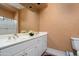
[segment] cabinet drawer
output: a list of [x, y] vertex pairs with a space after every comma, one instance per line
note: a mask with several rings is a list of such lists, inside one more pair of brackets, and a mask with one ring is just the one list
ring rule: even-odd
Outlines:
[[37, 54], [36, 48], [34, 47], [29, 48], [31, 49], [26, 49], [25, 52], [25, 56], [36, 56]]
[[34, 40], [30, 40], [30, 41], [23, 42], [13, 46], [6, 48], [1, 50], [1, 55], [6, 56], [10, 56], [15, 55], [15, 54], [20, 52], [21, 51], [30, 47], [30, 46], [34, 46], [35, 42], [34, 44]]
[[22, 51], [15, 54], [14, 56], [24, 56], [25, 55], [25, 51], [22, 50]]

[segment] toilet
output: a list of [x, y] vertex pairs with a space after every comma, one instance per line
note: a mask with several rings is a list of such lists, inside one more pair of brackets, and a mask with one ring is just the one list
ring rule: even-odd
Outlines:
[[77, 37], [72, 37], [71, 40], [72, 38], [71, 43], [72, 41], [72, 48], [74, 52], [75, 50], [76, 55], [79, 56], [79, 38]]

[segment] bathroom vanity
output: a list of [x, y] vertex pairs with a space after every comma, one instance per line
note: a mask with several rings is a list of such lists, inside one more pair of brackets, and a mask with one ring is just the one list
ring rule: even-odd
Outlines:
[[[29, 36], [29, 35], [25, 33], [25, 34], [20, 33], [20, 35], [19, 33], [17, 38], [16, 35], [14, 39], [12, 35], [9, 35], [5, 36], [7, 35], [3, 36], [5, 35], [0, 36], [0, 56], [40, 56], [46, 51], [47, 47], [47, 33], [45, 32], [39, 32], [38, 34], [33, 36]], [[4, 36], [4, 40], [3, 38]]]

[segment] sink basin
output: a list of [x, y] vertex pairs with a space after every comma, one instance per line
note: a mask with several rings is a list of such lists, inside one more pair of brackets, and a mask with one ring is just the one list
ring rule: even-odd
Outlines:
[[[20, 36], [18, 33], [18, 36], [13, 34], [14, 35], [0, 35], [0, 48], [1, 48], [15, 44], [23, 41], [31, 39], [32, 38], [28, 35], [24, 34], [20, 34]], [[13, 38], [14, 37], [16, 38]]]

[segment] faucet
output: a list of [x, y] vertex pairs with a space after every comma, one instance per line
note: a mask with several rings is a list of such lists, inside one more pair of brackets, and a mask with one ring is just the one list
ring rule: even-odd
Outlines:
[[8, 39], [11, 40], [11, 38], [16, 39], [15, 36], [9, 36]]
[[20, 37], [16, 34], [13, 35], [16, 36], [17, 38]]
[[20, 37], [16, 34], [13, 35], [15, 36], [10, 36], [8, 37], [9, 41], [11, 38], [16, 39], [17, 36], [17, 38]]
[[10, 41], [11, 37], [11, 36], [9, 36], [8, 38]]

